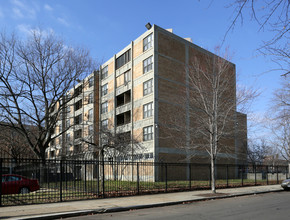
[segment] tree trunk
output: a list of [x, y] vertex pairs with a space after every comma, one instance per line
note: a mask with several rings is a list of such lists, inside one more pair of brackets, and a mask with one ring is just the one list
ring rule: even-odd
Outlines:
[[215, 182], [216, 182], [215, 179], [215, 159], [212, 155], [211, 160], [211, 187], [212, 193], [216, 193]]

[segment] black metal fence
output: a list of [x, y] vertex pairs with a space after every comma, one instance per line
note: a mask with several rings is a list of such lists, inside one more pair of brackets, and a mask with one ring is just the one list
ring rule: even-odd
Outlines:
[[[0, 205], [3, 206], [44, 203], [68, 201], [73, 200], [92, 199], [121, 196], [146, 194], [152, 193], [204, 189], [210, 189], [211, 181], [211, 170], [209, 164], [167, 163], [139, 162], [120, 162], [89, 160], [90, 161], [68, 160], [48, 160], [44, 161], [33, 159], [22, 159], [16, 161], [12, 159], [0, 159], [0, 173], [2, 181], [0, 191]], [[273, 184], [277, 184], [289, 177], [289, 173], [288, 166], [273, 166], [227, 165], [221, 165], [216, 165], [216, 187], [221, 188]], [[32, 179], [36, 179], [38, 183], [39, 187], [36, 186]]]

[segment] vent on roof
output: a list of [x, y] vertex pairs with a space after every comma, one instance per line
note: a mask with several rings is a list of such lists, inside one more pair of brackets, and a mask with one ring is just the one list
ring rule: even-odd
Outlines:
[[186, 40], [192, 43], [192, 39], [190, 38], [183, 38]]
[[171, 28], [165, 30], [168, 30], [166, 31], [173, 33], [173, 29]]

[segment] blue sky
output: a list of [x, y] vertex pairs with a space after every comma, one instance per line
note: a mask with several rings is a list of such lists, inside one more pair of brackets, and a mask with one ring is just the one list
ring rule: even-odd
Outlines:
[[[191, 37], [194, 43], [206, 49], [213, 51], [214, 47], [220, 44], [233, 16], [233, 8], [228, 8], [229, 0], [182, 0], [176, 1], [166, 0], [148, 0], [144, 1], [130, 0], [59, 0], [0, 0], [0, 30], [15, 31], [21, 36], [25, 36], [31, 28], [40, 27], [44, 30], [52, 30], [71, 44], [80, 45], [90, 49], [92, 56], [99, 62], [105, 61], [146, 31], [145, 24], [150, 22], [164, 28], [173, 28], [173, 32], [182, 37]], [[263, 92], [253, 105], [253, 110], [257, 115], [265, 112], [271, 101], [273, 91], [279, 87], [280, 72], [265, 72], [276, 67], [267, 59], [259, 55], [255, 50], [260, 45], [261, 41], [270, 37], [269, 32], [265, 31], [258, 32], [258, 24], [246, 17], [242, 26], [239, 22], [234, 30], [230, 32], [224, 45], [229, 47], [233, 57], [231, 61], [236, 64], [237, 73], [240, 79], [239, 83], [243, 85], [255, 86]]]

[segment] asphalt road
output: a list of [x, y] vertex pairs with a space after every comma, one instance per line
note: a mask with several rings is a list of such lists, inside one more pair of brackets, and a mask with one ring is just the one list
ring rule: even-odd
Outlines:
[[278, 192], [247, 196], [215, 200], [204, 201], [187, 204], [163, 207], [128, 211], [124, 212], [111, 213], [77, 217], [68, 219], [73, 220], [80, 219], [87, 220], [99, 219], [102, 220], [123, 220], [140, 219], [177, 220], [190, 220], [194, 219], [203, 220], [212, 219], [233, 220], [242, 220], [249, 219], [253, 220], [282, 219], [290, 219], [290, 191], [283, 192]]

